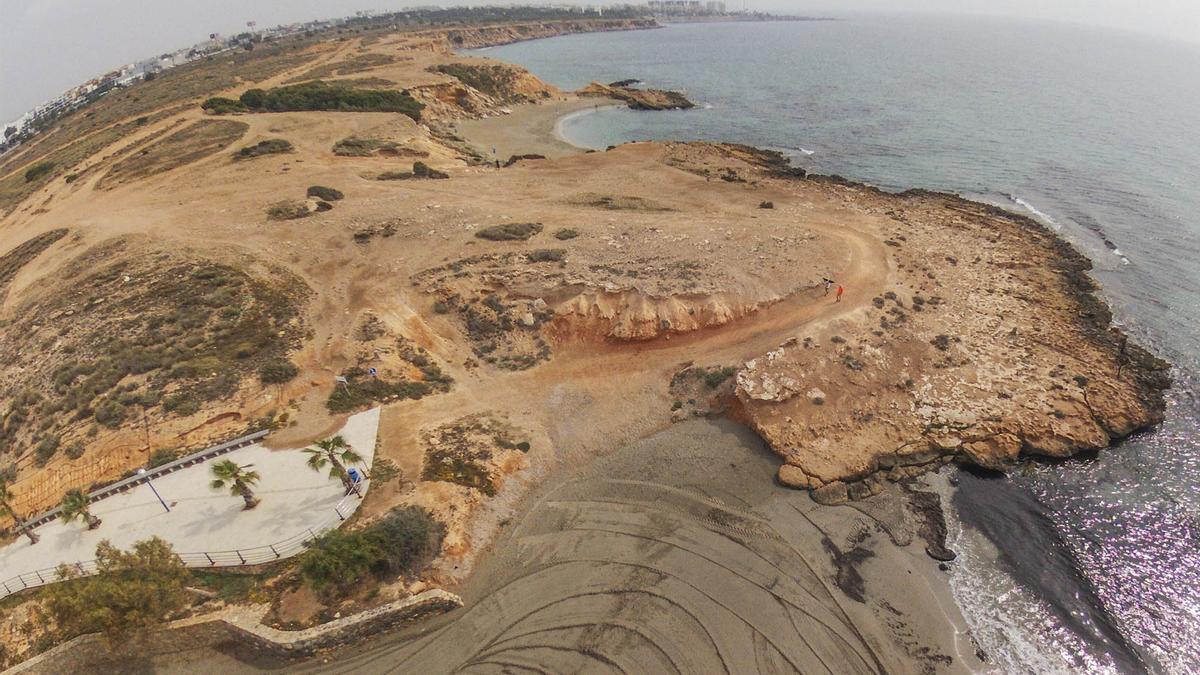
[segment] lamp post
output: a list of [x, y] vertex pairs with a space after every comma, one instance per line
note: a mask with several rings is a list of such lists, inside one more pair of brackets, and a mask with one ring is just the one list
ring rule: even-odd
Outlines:
[[[154, 487], [149, 477], [146, 477], [146, 485], [149, 487], [165, 510], [167, 512], [171, 512], [169, 507]], [[139, 468], [136, 472], [140, 475], [146, 474], [146, 468]]]

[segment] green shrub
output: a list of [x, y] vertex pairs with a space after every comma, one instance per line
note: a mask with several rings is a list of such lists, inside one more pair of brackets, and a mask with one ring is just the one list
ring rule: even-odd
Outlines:
[[759, 205], [759, 209], [774, 209], [774, 204], [770, 201], [762, 201]]
[[110, 428], [118, 428], [126, 417], [126, 408], [118, 401], [114, 399], [109, 399], [97, 406], [94, 412], [94, 418], [98, 423]]
[[393, 574], [411, 574], [425, 566], [439, 551], [445, 532], [443, 525], [432, 517], [429, 511], [419, 506], [408, 506], [395, 509], [369, 528], [369, 532], [377, 537], [382, 555], [376, 566], [381, 571]]
[[373, 572], [380, 575], [414, 574], [436, 557], [445, 534], [445, 527], [424, 508], [415, 505], [396, 508], [374, 524], [358, 530], [338, 529], [329, 531], [306, 543], [307, 550], [300, 558], [298, 569], [302, 577], [316, 590], [335, 593], [346, 590], [366, 574]]
[[287, 153], [292, 151], [293, 147], [291, 143], [284, 139], [267, 139], [256, 144], [244, 147], [237, 151], [234, 156], [235, 161], [273, 154]]
[[476, 232], [476, 237], [492, 241], [508, 241], [527, 240], [542, 231], [543, 227], [542, 223], [507, 223], [485, 228]]
[[239, 103], [249, 109], [260, 109], [264, 107], [266, 99], [266, 93], [263, 89], [254, 88], [246, 91], [239, 98]]
[[46, 161], [34, 165], [25, 171], [24, 177], [26, 182], [34, 182], [52, 172], [56, 166], [54, 162]]
[[78, 459], [83, 456], [86, 448], [84, 444], [80, 441], [76, 441], [63, 448], [68, 458], [72, 460]]
[[260, 369], [259, 373], [262, 383], [267, 384], [276, 384], [286, 382], [292, 380], [299, 372], [299, 368], [291, 362], [286, 360], [280, 360], [265, 364]]
[[528, 262], [557, 262], [565, 260], [566, 252], [564, 249], [542, 249], [533, 251], [527, 253]]
[[44, 606], [63, 640], [85, 633], [101, 632], [113, 646], [156, 627], [187, 605], [190, 597], [186, 587], [191, 575], [168, 543], [157, 537], [135, 543], [130, 551], [121, 551], [105, 540], [97, 546], [96, 556], [99, 575], [85, 578], [75, 567], [62, 565], [57, 569], [58, 578], [66, 582], [50, 585], [44, 591]]
[[579, 236], [578, 231], [570, 228], [563, 228], [556, 231], [553, 236], [560, 240], [568, 240], [573, 239]]
[[366, 530], [354, 530], [334, 529], [304, 544], [308, 550], [301, 557], [299, 568], [301, 576], [317, 590], [341, 590], [353, 584], [383, 560], [384, 553], [378, 538]]
[[707, 372], [704, 377], [705, 383], [710, 389], [714, 389], [718, 387], [736, 373], [736, 368], [729, 366], [721, 368], [716, 368]]
[[320, 199], [328, 201], [336, 201], [344, 198], [344, 194], [340, 191], [336, 189], [324, 186], [314, 185], [307, 188], [306, 196]]
[[356, 89], [336, 82], [330, 83], [316, 80], [311, 82], [274, 88], [263, 92], [251, 89], [237, 103], [252, 110], [271, 112], [310, 111], [377, 112], [395, 112], [405, 115], [418, 122], [424, 105], [417, 101], [406, 91], [367, 89]]
[[35, 461], [40, 466], [44, 466], [53, 456], [57, 451], [61, 442], [57, 436], [46, 436], [39, 441], [35, 449]]
[[159, 448], [152, 453], [147, 463], [147, 467], [152, 469], [169, 463], [178, 459], [179, 455], [177, 450], [168, 448]]
[[192, 395], [185, 393], [179, 393], [163, 398], [163, 404], [164, 410], [182, 416], [189, 416], [194, 414], [200, 410], [200, 402]]
[[439, 390], [445, 390], [449, 387], [440, 382], [402, 380], [398, 382], [388, 382], [379, 378], [349, 379], [348, 382], [337, 386], [330, 395], [326, 404], [328, 409], [334, 414], [349, 412], [369, 405], [375, 402], [383, 402], [393, 398], [419, 399], [426, 395]]
[[204, 110], [215, 115], [222, 115], [242, 112], [246, 112], [247, 108], [240, 101], [223, 97], [212, 97], [203, 102], [201, 106]]

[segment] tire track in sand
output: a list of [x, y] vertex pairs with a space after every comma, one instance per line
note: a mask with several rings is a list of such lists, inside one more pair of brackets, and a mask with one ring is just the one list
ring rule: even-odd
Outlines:
[[[432, 621], [340, 654], [328, 664], [311, 664], [311, 670], [336, 673], [665, 672], [777, 672], [884, 673], [896, 667], [877, 651], [880, 639], [846, 612], [815, 556], [820, 549], [816, 534], [801, 541], [772, 526], [766, 507], [803, 496], [787, 490], [761, 490], [776, 462], [760, 447], [730, 443], [731, 434], [704, 435], [714, 424], [682, 425], [608, 456], [540, 488], [462, 589], [468, 606]], [[712, 495], [731, 492], [746, 504], [735, 506]]]

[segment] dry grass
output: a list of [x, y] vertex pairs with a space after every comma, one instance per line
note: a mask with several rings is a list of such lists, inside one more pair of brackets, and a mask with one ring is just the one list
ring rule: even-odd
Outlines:
[[277, 221], [297, 219], [307, 217], [311, 212], [306, 202], [293, 199], [286, 199], [273, 203], [267, 207], [266, 212], [268, 219]]
[[34, 237], [17, 246], [0, 257], [0, 302], [4, 299], [8, 285], [22, 268], [53, 244], [64, 237], [69, 231], [65, 228], [59, 228]]
[[328, 79], [335, 76], [342, 76], [366, 71], [396, 62], [396, 57], [390, 54], [372, 53], [365, 53], [353, 57], [347, 60], [324, 64], [311, 69], [300, 75], [286, 80], [283, 84], [292, 84], [315, 80]]
[[251, 274], [244, 266], [156, 250], [138, 251], [120, 240], [94, 248], [64, 266], [63, 270], [79, 270], [79, 276], [27, 299], [0, 333], [0, 399], [7, 402], [0, 427], [0, 452], [15, 458], [33, 451], [47, 439], [60, 439], [65, 447], [93, 424], [114, 429], [132, 422], [144, 409], [157, 418], [195, 413], [209, 401], [228, 398], [245, 378], [256, 378], [263, 367], [281, 362], [302, 337], [298, 306], [305, 293], [302, 283], [283, 272], [261, 269]]
[[40, 136], [0, 166], [0, 175], [30, 164], [62, 147], [115, 124], [135, 124], [136, 118], [149, 115], [147, 124], [179, 112], [179, 107], [172, 107], [237, 86], [239, 82], [257, 82], [314, 59], [317, 53], [301, 51], [312, 39], [292, 39], [272, 45], [261, 45], [251, 52], [240, 51], [200, 60], [165, 71], [153, 80], [110, 92], [95, 102], [56, 121], [54, 128]]
[[246, 123], [230, 120], [201, 120], [191, 124], [159, 141], [152, 142], [130, 156], [116, 163], [97, 183], [99, 189], [109, 188], [122, 183], [138, 180], [163, 173], [199, 160], [224, 150], [243, 135], [249, 127]]
[[608, 195], [593, 193], [584, 193], [569, 199], [567, 203], [578, 206], [585, 206], [610, 210], [621, 210], [651, 212], [664, 212], [673, 210], [671, 208], [649, 199], [634, 196]]

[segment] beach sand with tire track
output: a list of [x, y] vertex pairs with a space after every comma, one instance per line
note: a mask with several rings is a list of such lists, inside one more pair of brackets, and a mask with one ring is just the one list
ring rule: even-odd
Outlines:
[[903, 537], [912, 520], [898, 504], [868, 500], [852, 506], [824, 507], [798, 492], [772, 484], [779, 462], [751, 433], [732, 423], [695, 419], [630, 445], [574, 472], [564, 471], [530, 494], [461, 589], [465, 608], [361, 648], [328, 655], [302, 670], [343, 673], [407, 672], [801, 672], [958, 672], [980, 664], [939, 571], [917, 543], [896, 547], [888, 532]]

